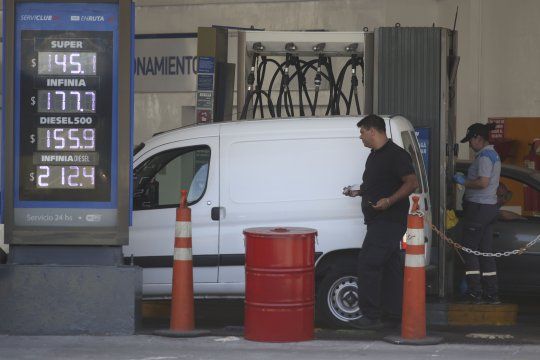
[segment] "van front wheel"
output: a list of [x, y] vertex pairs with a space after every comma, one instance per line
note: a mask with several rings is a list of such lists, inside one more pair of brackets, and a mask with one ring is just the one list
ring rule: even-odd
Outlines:
[[362, 316], [358, 305], [357, 286], [356, 265], [352, 263], [332, 267], [319, 284], [317, 292], [316, 302], [317, 316], [318, 320], [328, 326], [335, 327], [344, 327], [348, 321], [356, 319]]

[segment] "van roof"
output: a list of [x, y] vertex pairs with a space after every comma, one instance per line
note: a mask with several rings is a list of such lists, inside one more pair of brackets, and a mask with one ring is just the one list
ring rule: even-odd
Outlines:
[[[178, 134], [182, 133], [182, 138], [197, 138], [213, 136], [219, 136], [219, 134], [233, 134], [259, 132], [263, 132], [302, 131], [303, 129], [318, 130], [322, 131], [330, 127], [333, 129], [354, 127], [359, 120], [364, 117], [363, 115], [357, 116], [334, 115], [325, 117], [307, 117], [281, 118], [250, 120], [243, 120], [190, 125], [177, 128], [155, 134], [151, 139], [145, 141], [146, 144], [155, 143], [166, 143], [179, 140]], [[398, 123], [409, 123], [405, 118], [396, 115], [392, 116], [385, 115], [381, 115], [385, 120], [388, 129], [390, 119]]]
[[[232, 126], [237, 126], [237, 124], [249, 123], [250, 124], [262, 122], [269, 122], [278, 123], [296, 121], [311, 121], [315, 120], [322, 121], [330, 121], [338, 119], [357, 119], [358, 121], [366, 115], [331, 115], [333, 116], [315, 117], [316, 116], [308, 117], [277, 118], [267, 119], [246, 119], [242, 120], [228, 121], [212, 123], [199, 123], [181, 126], [176, 128], [158, 132], [153, 134], [152, 137], [154, 137], [178, 131], [185, 129], [198, 127], [219, 126], [227, 126], [230, 124], [236, 124]], [[386, 120], [393, 118], [402, 117], [398, 115], [379, 115]]]
[[[197, 127], [220, 126], [227, 126], [227, 124], [240, 124], [247, 123], [252, 124], [262, 122], [271, 122], [278, 123], [287, 121], [310, 120], [324, 120], [345, 118], [349, 118], [360, 119], [364, 117], [363, 115], [358, 116], [345, 115], [347, 116], [333, 115], [334, 116], [320, 117], [302, 117], [280, 118], [257, 119], [253, 119], [233, 120], [220, 122], [208, 123], [198, 123], [186, 125], [171, 129], [155, 133], [151, 136], [154, 137], [185, 129]], [[383, 118], [387, 118], [384, 115]]]

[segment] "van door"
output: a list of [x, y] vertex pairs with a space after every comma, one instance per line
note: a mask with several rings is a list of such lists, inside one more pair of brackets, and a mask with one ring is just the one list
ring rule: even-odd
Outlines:
[[357, 120], [350, 118], [332, 125], [316, 121], [314, 126], [297, 127], [284, 124], [280, 126], [270, 123], [250, 128], [250, 132], [222, 133], [221, 140], [220, 202], [223, 216], [220, 222], [220, 255], [219, 284], [227, 284], [227, 293], [234, 292], [243, 293], [244, 279], [244, 261], [245, 247], [243, 230], [252, 227], [296, 226], [318, 229], [316, 251], [319, 255], [338, 250], [360, 248], [365, 235], [365, 228], [359, 198], [354, 199], [343, 195], [342, 190], [344, 186], [361, 182], [362, 174], [369, 151], [361, 144], [355, 124]]
[[[419, 187], [415, 190], [414, 194], [420, 196], [419, 202], [420, 210], [425, 213], [424, 232], [426, 239], [426, 264], [429, 264], [431, 245], [432, 231], [427, 222], [431, 223], [431, 207], [429, 189], [425, 167], [415, 133], [411, 130], [402, 130], [399, 133], [403, 148], [409, 153], [412, 159], [415, 173], [419, 182]], [[392, 134], [397, 134], [393, 130]]]
[[211, 208], [219, 205], [219, 160], [218, 137], [174, 142], [159, 146], [142, 155], [135, 164], [134, 175], [133, 223], [130, 231], [130, 244], [123, 250], [126, 256], [133, 256], [135, 264], [143, 267], [143, 291], [145, 295], [169, 295], [171, 290], [172, 270], [176, 212], [180, 199], [180, 189], [188, 190], [188, 204], [192, 213], [192, 237], [195, 292], [199, 292], [197, 283], [215, 283], [217, 279], [219, 222], [211, 220]]

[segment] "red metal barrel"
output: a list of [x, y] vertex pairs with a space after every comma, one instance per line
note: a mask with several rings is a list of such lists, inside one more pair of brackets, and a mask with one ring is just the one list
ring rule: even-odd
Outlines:
[[313, 229], [296, 227], [282, 228], [261, 228], [244, 229], [246, 248], [246, 275], [245, 318], [244, 337], [249, 340], [272, 342], [287, 342], [313, 340], [314, 322], [314, 271], [315, 251], [314, 247], [317, 231]]

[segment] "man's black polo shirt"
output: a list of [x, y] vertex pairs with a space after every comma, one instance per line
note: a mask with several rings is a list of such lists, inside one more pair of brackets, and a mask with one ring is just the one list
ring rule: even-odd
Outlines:
[[415, 174], [410, 155], [403, 149], [388, 139], [387, 143], [377, 150], [372, 149], [370, 154], [367, 159], [361, 187], [362, 191], [362, 209], [364, 214], [365, 224], [369, 224], [380, 220], [399, 223], [406, 224], [409, 205], [408, 197], [393, 204], [390, 208], [380, 211], [374, 210], [369, 202], [376, 204], [379, 199], [389, 197], [399, 189], [403, 183], [401, 179], [404, 175]]

